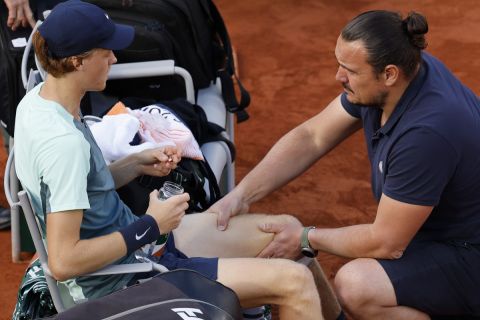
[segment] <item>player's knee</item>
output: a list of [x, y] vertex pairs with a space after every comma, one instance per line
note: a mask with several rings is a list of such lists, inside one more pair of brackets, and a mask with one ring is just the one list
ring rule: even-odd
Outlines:
[[367, 305], [371, 299], [371, 293], [369, 289], [369, 279], [368, 274], [358, 269], [355, 264], [349, 263], [340, 268], [335, 277], [334, 284], [335, 291], [340, 303], [347, 311], [358, 310]]
[[305, 295], [311, 292], [316, 292], [313, 276], [309, 269], [304, 265], [288, 260], [284, 260], [280, 269], [282, 272], [284, 292], [290, 296], [295, 296], [300, 297], [300, 295]]

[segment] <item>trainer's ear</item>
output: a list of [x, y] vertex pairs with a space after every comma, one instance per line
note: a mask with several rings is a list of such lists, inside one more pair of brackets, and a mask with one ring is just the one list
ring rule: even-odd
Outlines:
[[386, 87], [387, 86], [393, 86], [398, 80], [400, 72], [399, 68], [395, 65], [390, 64], [385, 67], [383, 75], [384, 77]]

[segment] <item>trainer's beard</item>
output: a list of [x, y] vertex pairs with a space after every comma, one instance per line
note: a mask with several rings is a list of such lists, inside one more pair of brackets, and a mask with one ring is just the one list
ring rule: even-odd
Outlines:
[[366, 104], [367, 105], [369, 106], [383, 109], [384, 105], [385, 106], [387, 98], [388, 98], [388, 93], [387, 91], [383, 91], [373, 97], [371, 102]]
[[[350, 98], [349, 97], [347, 92], [347, 99], [352, 103], [362, 105], [368, 107], [378, 108], [383, 109], [386, 103], [387, 98], [389, 93], [387, 91], [383, 91], [381, 92], [367, 100], [359, 99], [355, 99], [355, 97], [350, 96]], [[354, 95], [354, 91], [349, 88], [348, 86], [344, 85], [343, 86], [347, 91], [352, 93]]]

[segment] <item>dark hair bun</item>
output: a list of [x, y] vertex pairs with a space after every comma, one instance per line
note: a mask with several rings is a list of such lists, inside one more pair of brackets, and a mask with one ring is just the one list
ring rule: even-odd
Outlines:
[[424, 49], [428, 46], [424, 35], [428, 32], [428, 24], [426, 18], [422, 15], [418, 13], [414, 12], [410, 12], [406, 18], [403, 21], [404, 26], [409, 38], [412, 45], [420, 49]]

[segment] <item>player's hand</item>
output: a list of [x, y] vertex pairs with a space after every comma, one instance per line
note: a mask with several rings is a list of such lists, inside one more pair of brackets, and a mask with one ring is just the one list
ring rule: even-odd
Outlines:
[[155, 190], [150, 193], [150, 199], [148, 208], [146, 213], [154, 217], [160, 230], [160, 234], [166, 234], [178, 227], [188, 207], [188, 202], [190, 198], [188, 193], [173, 196], [165, 200], [158, 200], [158, 191]]
[[181, 159], [181, 152], [178, 147], [172, 146], [167, 146], [159, 148], [148, 149], [138, 153], [137, 155], [138, 167], [139, 175], [164, 176], [168, 175], [170, 171], [175, 169], [178, 163]]

